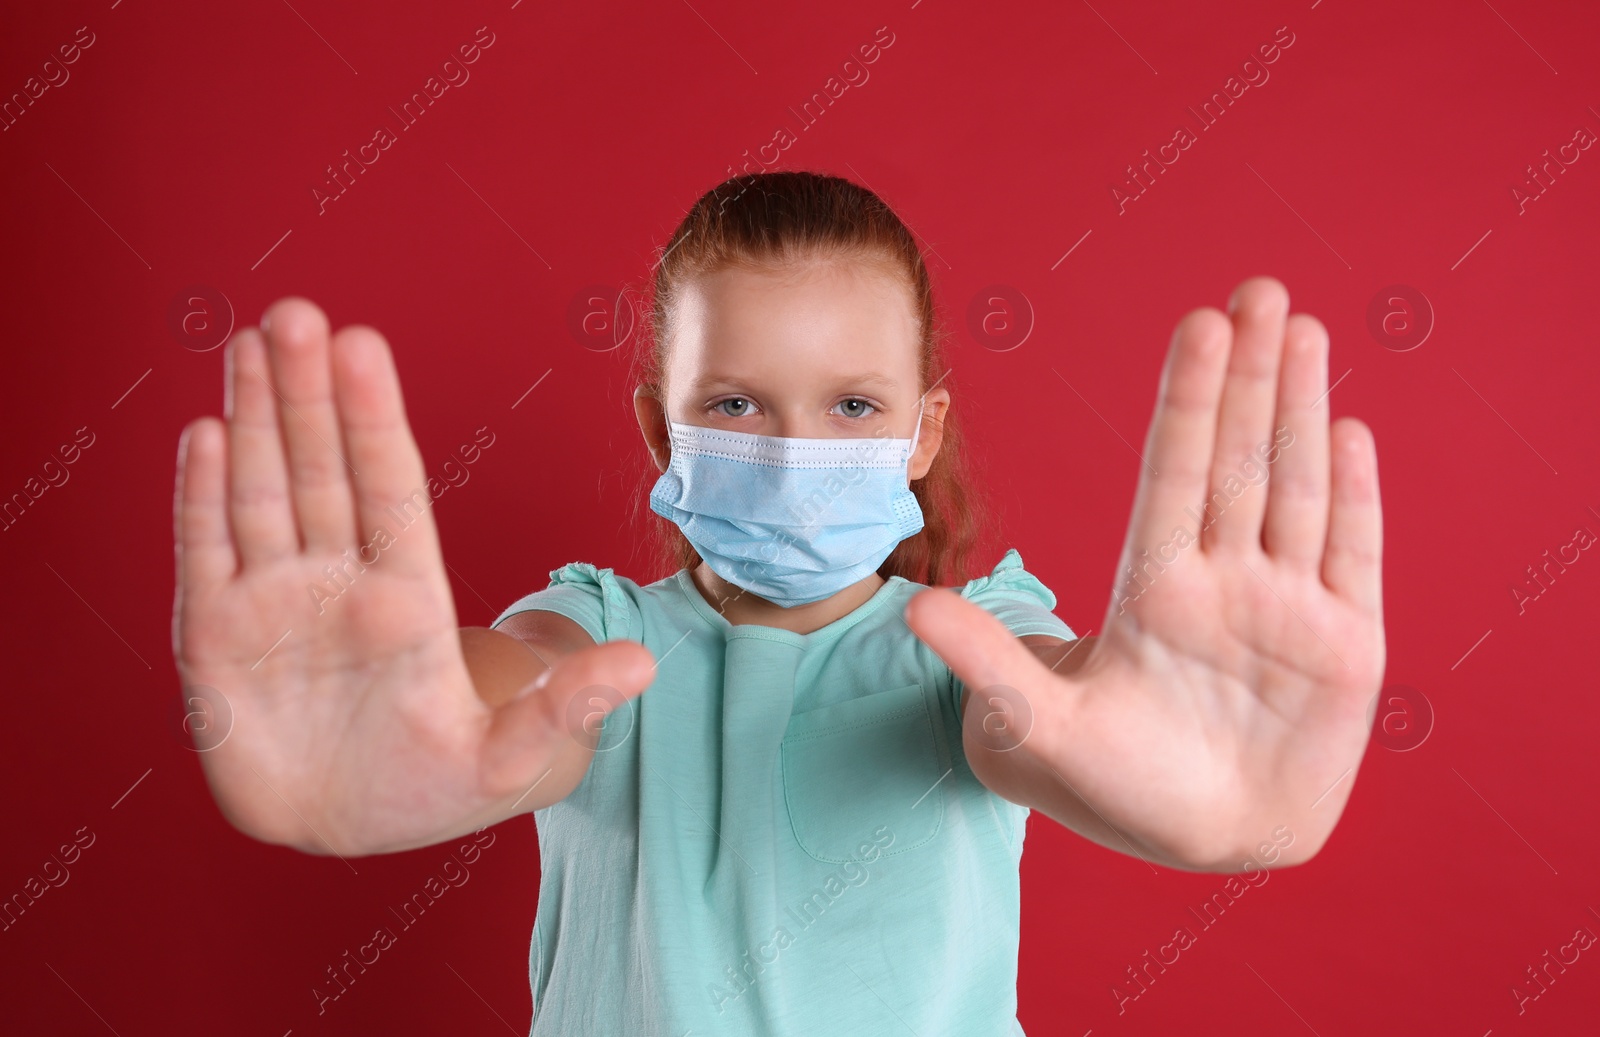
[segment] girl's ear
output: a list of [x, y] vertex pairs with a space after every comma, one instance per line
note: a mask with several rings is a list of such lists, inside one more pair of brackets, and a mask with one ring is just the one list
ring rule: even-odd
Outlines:
[[942, 444], [944, 422], [951, 400], [948, 390], [936, 388], [928, 393], [925, 399], [921, 427], [916, 450], [912, 456], [908, 468], [909, 480], [914, 481], [924, 477], [929, 470]]
[[641, 384], [636, 387], [634, 394], [634, 405], [637, 419], [646, 444], [659, 471], [665, 472], [670, 458], [670, 438], [664, 405], [647, 386]]

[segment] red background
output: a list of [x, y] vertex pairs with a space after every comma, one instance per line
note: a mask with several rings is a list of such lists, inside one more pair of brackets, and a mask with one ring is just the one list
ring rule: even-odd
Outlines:
[[[506, 822], [461, 889], [453, 890], [320, 1017], [309, 990], [446, 860], [446, 846], [345, 863], [254, 843], [223, 821], [177, 728], [171, 646], [171, 497], [178, 430], [195, 415], [221, 413], [221, 350], [198, 351], [168, 327], [168, 304], [192, 283], [219, 290], [244, 326], [283, 294], [311, 296], [335, 322], [374, 324], [391, 340], [430, 474], [481, 425], [498, 441], [437, 506], [462, 624], [483, 624], [565, 561], [588, 560], [644, 578], [634, 519], [636, 454], [624, 349], [594, 350], [570, 333], [569, 308], [585, 286], [638, 281], [688, 205], [784, 126], [799, 137], [778, 165], [845, 174], [881, 192], [921, 237], [956, 340], [958, 395], [1013, 543], [1081, 634], [1105, 611], [1165, 347], [1175, 320], [1254, 274], [1273, 274], [1332, 331], [1332, 414], [1357, 414], [1376, 431], [1385, 508], [1388, 683], [1421, 690], [1436, 714], [1428, 740], [1406, 753], [1371, 744], [1344, 819], [1321, 855], [1251, 891], [1121, 1015], [1108, 988], [1222, 884], [1222, 876], [1152, 870], [1035, 817], [1025, 856], [1020, 1016], [1030, 1035], [1217, 1033], [1590, 1033], [1600, 1004], [1600, 947], [1586, 952], [1519, 1016], [1511, 985], [1582, 926], [1600, 934], [1592, 632], [1600, 615], [1600, 561], [1583, 556], [1519, 615], [1510, 588], [1583, 525], [1600, 532], [1594, 305], [1600, 149], [1586, 150], [1524, 214], [1511, 193], [1543, 151], [1600, 128], [1596, 9], [1573, 3], [1296, 3], [991, 5], [912, 3], [557, 5], [545, 2], [164, 4], [99, 0], [16, 10], [0, 38], [0, 89], [8, 97], [83, 25], [95, 41], [1, 138], [8, 331], [0, 398], [0, 497], [16, 492], [82, 426], [97, 437], [71, 470], [0, 537], [6, 596], [5, 833], [0, 896], [9, 897], [80, 827], [96, 841], [0, 941], [5, 1031], [60, 1034], [526, 1032], [531, 1007], [526, 963], [539, 873], [533, 823]], [[1120, 215], [1109, 190], [1284, 25], [1295, 40], [1217, 124]], [[362, 144], [483, 25], [495, 43], [325, 214], [312, 198], [329, 162]], [[1399, 352], [1368, 332], [1368, 301], [1397, 282], [1430, 299], [1435, 323], [1423, 346]], [[994, 283], [1023, 293], [1035, 326], [1019, 348], [992, 349], [966, 328], [968, 301]], [[791, 114], [883, 25], [895, 40], [809, 132]]]

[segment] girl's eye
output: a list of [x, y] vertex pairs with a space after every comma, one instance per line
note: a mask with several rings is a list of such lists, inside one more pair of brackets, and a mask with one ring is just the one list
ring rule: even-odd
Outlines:
[[871, 404], [864, 400], [857, 398], [842, 401], [838, 406], [848, 408], [844, 416], [852, 418], [863, 417], [869, 412], [874, 409]]
[[725, 416], [738, 417], [747, 415], [750, 411], [750, 401], [743, 398], [734, 397], [719, 402], [713, 405], [713, 409], [720, 409], [730, 405], [735, 405], [735, 409], [731, 411], [727, 410], [720, 410]]

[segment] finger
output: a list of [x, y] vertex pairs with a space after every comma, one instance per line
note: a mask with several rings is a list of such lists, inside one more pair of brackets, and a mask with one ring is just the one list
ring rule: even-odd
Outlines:
[[[1269, 277], [1254, 277], [1239, 284], [1228, 304], [1235, 329], [1222, 396], [1208, 492], [1209, 515], [1200, 539], [1204, 550], [1259, 550], [1266, 502], [1265, 472], [1256, 457], [1264, 440], [1270, 444], [1289, 296], [1281, 282]], [[1259, 471], [1262, 485], [1252, 485], [1250, 472]]]
[[593, 747], [600, 714], [611, 713], [646, 690], [657, 674], [654, 656], [639, 642], [617, 641], [585, 647], [560, 659], [526, 691], [494, 711], [480, 760], [480, 778], [491, 795], [503, 795], [519, 788], [529, 788], [549, 771], [553, 753], [570, 739], [578, 738]]
[[1332, 424], [1332, 502], [1321, 579], [1331, 590], [1374, 615], [1381, 614], [1382, 521], [1375, 444], [1371, 430], [1360, 420], [1345, 416]]
[[1264, 455], [1271, 465], [1263, 543], [1267, 553], [1288, 566], [1310, 573], [1317, 572], [1327, 533], [1329, 503], [1328, 416], [1328, 333], [1319, 320], [1303, 313], [1289, 317], [1285, 333], [1286, 344], [1277, 407], [1277, 426], [1272, 429], [1272, 446]]
[[[331, 385], [328, 320], [319, 307], [306, 300], [292, 297], [275, 302], [262, 318], [262, 329], [268, 343], [271, 383], [277, 398], [280, 422], [286, 443], [293, 506], [306, 549], [339, 551], [355, 545], [356, 525], [351, 478], [357, 473], [345, 456]], [[256, 372], [266, 380], [268, 371]]]
[[1125, 547], [1137, 559], [1141, 549], [1156, 553], [1159, 545], [1184, 546], [1193, 541], [1175, 536], [1180, 530], [1197, 532], [1210, 473], [1218, 403], [1225, 375], [1232, 326], [1225, 316], [1215, 308], [1203, 307], [1188, 313], [1176, 326], [1160, 382], [1157, 403], [1145, 444], [1145, 457]]
[[270, 386], [254, 373], [267, 368], [265, 345], [258, 328], [240, 330], [230, 343], [226, 354], [226, 382], [230, 390], [224, 407], [228, 423], [226, 468], [229, 481], [229, 521], [243, 568], [271, 562], [299, 551], [299, 541], [289, 491], [287, 469], [275, 398]]
[[360, 543], [382, 549], [384, 561], [396, 572], [430, 574], [440, 569], [442, 558], [422, 459], [406, 417], [398, 376], [387, 340], [373, 328], [357, 325], [342, 329], [332, 343], [335, 394], [341, 423], [341, 433], [356, 473], [354, 489]]
[[1031, 650], [992, 614], [949, 588], [934, 588], [914, 594], [906, 607], [904, 618], [910, 629], [936, 653], [968, 689], [981, 696], [990, 689], [1006, 689], [1003, 698], [1010, 698], [1012, 691], [1026, 703], [1026, 687], [1045, 669]]
[[185, 595], [222, 584], [233, 576], [239, 563], [228, 526], [227, 514], [225, 425], [207, 416], [189, 423], [181, 433], [178, 453], [175, 520], [177, 583], [180, 593]]

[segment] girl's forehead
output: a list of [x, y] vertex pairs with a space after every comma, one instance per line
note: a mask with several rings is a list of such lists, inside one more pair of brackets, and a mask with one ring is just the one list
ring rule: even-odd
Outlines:
[[696, 277], [679, 293], [673, 313], [670, 363], [675, 381], [724, 376], [753, 378], [759, 374], [876, 374], [889, 380], [913, 380], [920, 359], [917, 321], [909, 288], [882, 268], [857, 261], [816, 262], [800, 267], [729, 267]]

